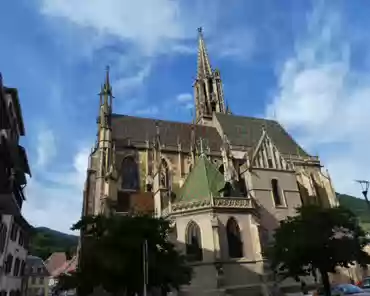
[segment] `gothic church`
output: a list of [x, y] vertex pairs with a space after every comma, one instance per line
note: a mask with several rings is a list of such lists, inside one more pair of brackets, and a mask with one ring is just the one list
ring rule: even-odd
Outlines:
[[112, 108], [112, 92], [108, 70], [104, 85], [101, 90], [99, 113], [97, 123], [97, 140], [91, 152], [84, 192], [83, 215], [106, 213], [125, 213], [133, 210], [146, 211], [171, 219], [173, 227], [171, 235], [179, 250], [186, 254], [195, 271], [192, 283], [181, 291], [181, 295], [255, 295], [263, 293], [263, 287], [270, 282], [264, 263], [262, 252], [280, 220], [295, 214], [295, 208], [303, 204], [316, 203], [326, 206], [337, 205], [336, 195], [328, 172], [324, 169], [318, 157], [310, 155], [299, 146], [277, 121], [241, 116], [232, 114], [225, 104], [220, 71], [211, 67], [201, 29], [199, 29], [198, 47], [197, 76], [194, 83], [195, 119], [190, 123], [175, 122], [114, 114]]

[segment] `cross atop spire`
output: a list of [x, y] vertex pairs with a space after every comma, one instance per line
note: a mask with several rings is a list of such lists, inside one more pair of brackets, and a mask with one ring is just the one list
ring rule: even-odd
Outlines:
[[208, 77], [212, 75], [212, 71], [205, 44], [203, 36], [203, 32], [202, 27], [198, 27], [198, 59], [197, 74], [197, 78], [204, 78]]

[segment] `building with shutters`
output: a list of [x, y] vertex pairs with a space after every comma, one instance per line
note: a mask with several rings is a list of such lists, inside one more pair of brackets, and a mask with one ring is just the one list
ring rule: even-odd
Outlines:
[[30, 170], [25, 149], [19, 143], [19, 138], [25, 135], [25, 131], [17, 89], [4, 86], [2, 82], [2, 78], [0, 73], [0, 295], [20, 295], [22, 288], [22, 282], [28, 248], [28, 243], [31, 227], [27, 222], [22, 215], [22, 206], [25, 199], [24, 190], [27, 183], [26, 174], [30, 175]]
[[44, 262], [41, 258], [34, 256], [30, 255], [27, 256], [25, 272], [24, 284], [23, 291], [24, 291], [23, 295], [28, 296], [49, 296], [49, 277], [50, 275]]
[[195, 273], [191, 284], [181, 290], [181, 295], [260, 295], [272, 281], [263, 256], [263, 250], [271, 238], [274, 230], [282, 219], [295, 214], [295, 208], [303, 204], [314, 203], [328, 207], [338, 204], [330, 176], [318, 157], [310, 154], [299, 145], [276, 120], [243, 116], [232, 113], [225, 103], [220, 70], [211, 68], [202, 32], [199, 28], [197, 74], [193, 86], [194, 92], [195, 116], [193, 122], [177, 122], [115, 114], [113, 108], [113, 97], [108, 70], [100, 95], [96, 142], [90, 153], [83, 202], [83, 215], [128, 213], [133, 210], [152, 211], [154, 215], [168, 218], [172, 221], [173, 229], [171, 236], [178, 249], [187, 255], [189, 264], [193, 265]]

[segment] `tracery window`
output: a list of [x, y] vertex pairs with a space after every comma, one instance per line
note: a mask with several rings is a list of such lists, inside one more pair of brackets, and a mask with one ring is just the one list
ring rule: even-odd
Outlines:
[[239, 226], [235, 218], [231, 217], [227, 222], [226, 228], [227, 234], [228, 245], [229, 257], [232, 258], [239, 258], [243, 257], [243, 245]]
[[203, 258], [201, 242], [201, 233], [200, 228], [194, 221], [190, 221], [187, 227], [186, 234], [186, 252], [188, 259], [188, 261], [201, 261]]
[[136, 162], [133, 157], [130, 156], [125, 158], [122, 162], [121, 171], [122, 185], [122, 189], [137, 190], [139, 189], [139, 171], [138, 166]]

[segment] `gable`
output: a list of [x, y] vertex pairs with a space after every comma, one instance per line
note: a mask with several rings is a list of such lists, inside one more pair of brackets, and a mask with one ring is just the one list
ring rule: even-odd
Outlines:
[[282, 155], [265, 130], [263, 130], [260, 139], [253, 152], [250, 159], [251, 167], [258, 168], [274, 169], [283, 170], [292, 170], [293, 166], [291, 162], [286, 160]]

